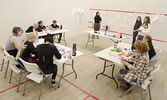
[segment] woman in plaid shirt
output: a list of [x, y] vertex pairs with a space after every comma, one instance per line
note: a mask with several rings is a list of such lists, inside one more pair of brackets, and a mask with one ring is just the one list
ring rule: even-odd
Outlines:
[[[124, 59], [123, 57], [121, 60], [122, 64], [123, 64], [129, 68], [129, 72], [128, 70], [127, 74], [118, 76], [118, 80], [120, 81], [121, 84], [123, 82], [124, 83], [132, 81], [136, 81], [139, 82], [145, 78], [146, 77], [149, 63], [149, 58], [148, 53], [149, 47], [147, 43], [148, 42], [141, 41], [139, 41], [135, 43], [136, 52], [138, 53], [136, 57], [134, 58]], [[127, 62], [133, 62], [133, 65], [132, 65]], [[129, 88], [127, 87], [125, 87], [125, 88]], [[124, 88], [124, 84], [123, 86]]]

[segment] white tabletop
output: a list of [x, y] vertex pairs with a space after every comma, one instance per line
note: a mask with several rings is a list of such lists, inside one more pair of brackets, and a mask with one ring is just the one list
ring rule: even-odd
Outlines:
[[60, 33], [68, 32], [68, 30], [63, 30], [65, 29], [61, 30], [50, 30], [42, 32], [38, 32], [37, 35], [38, 37], [42, 36], [46, 36], [49, 32], [49, 34], [54, 34], [52, 35]]
[[[61, 45], [57, 43], [53, 44], [56, 46], [60, 53], [61, 53], [62, 57], [59, 61], [59, 59], [56, 59], [56, 57], [53, 57], [54, 61], [54, 63], [57, 63], [62, 64], [66, 62], [74, 59], [83, 55], [83, 53], [79, 51], [76, 51], [76, 56], [72, 56], [71, 58], [68, 57], [71, 51], [72, 54], [72, 49], [68, 47]], [[39, 41], [35, 43], [34, 44], [35, 47], [40, 44], [43, 44], [44, 43], [44, 39], [39, 39]]]
[[110, 51], [114, 49], [114, 46], [112, 46], [99, 52], [94, 54], [96, 56], [106, 60], [111, 61], [117, 65], [120, 66], [124, 65], [121, 63], [121, 57], [125, 57], [126, 58], [127, 54], [127, 53], [131, 51], [130, 48], [131, 48], [131, 44], [126, 43], [122, 42], [120, 43], [118, 43], [118, 47], [116, 48], [120, 48], [124, 53], [125, 51], [125, 56], [124, 55], [120, 56], [122, 55], [119, 56], [119, 54], [122, 52], [118, 53], [115, 48], [115, 51]]
[[[118, 38], [117, 35], [119, 34], [115, 33], [107, 33], [107, 31], [105, 35], [105, 32], [101, 31], [97, 31], [97, 33], [94, 32], [94, 30], [89, 30], [91, 31], [84, 31], [87, 33], [94, 35], [105, 37], [111, 39], [120, 41], [126, 38], [123, 34], [122, 38]], [[114, 37], [113, 38], [113, 36], [114, 36]]]

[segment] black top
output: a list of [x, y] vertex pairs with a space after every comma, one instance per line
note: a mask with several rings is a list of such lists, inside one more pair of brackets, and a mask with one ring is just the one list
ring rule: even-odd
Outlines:
[[95, 16], [94, 19], [95, 23], [100, 23], [100, 21], [102, 21], [101, 17], [99, 16]]
[[59, 28], [59, 26], [57, 25], [54, 26], [54, 24], [51, 24], [52, 28]]
[[138, 29], [138, 27], [139, 29], [142, 24], [141, 22], [136, 21], [135, 25], [134, 26], [134, 30]]
[[57, 49], [54, 45], [46, 44], [40, 44], [42, 45], [38, 45], [36, 49], [37, 49], [37, 55], [39, 60], [38, 63], [37, 63], [42, 70], [48, 70], [49, 68], [47, 67], [51, 67], [48, 65], [53, 65], [53, 55], [54, 57], [54, 54], [57, 59], [61, 59], [61, 55]]
[[153, 46], [151, 42], [148, 42], [149, 48], [150, 48], [148, 53], [149, 55], [149, 59], [151, 59], [154, 55], [155, 57], [156, 53]]
[[37, 30], [38, 32], [42, 32], [43, 29], [47, 29], [46, 28], [45, 26], [38, 26]]
[[[26, 30], [26, 34], [27, 33], [33, 32], [33, 28], [35, 27], [31, 26]], [[38, 31], [37, 27], [35, 30]]]
[[24, 44], [25, 49], [24, 50], [22, 53], [21, 57], [23, 60], [28, 62], [28, 60], [30, 56], [31, 53], [35, 55], [36, 59], [37, 57], [37, 53], [35, 48], [32, 42], [26, 41]]

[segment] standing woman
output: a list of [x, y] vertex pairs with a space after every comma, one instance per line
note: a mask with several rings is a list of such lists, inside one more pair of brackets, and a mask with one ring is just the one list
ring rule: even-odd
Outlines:
[[16, 55], [20, 47], [19, 48], [18, 37], [20, 37], [22, 35], [23, 31], [20, 27], [14, 27], [12, 32], [13, 34], [14, 35], [10, 36], [6, 43], [6, 44], [5, 48], [8, 53], [13, 56], [16, 57]]
[[138, 40], [143, 40], [143, 37], [146, 35], [148, 35], [151, 29], [150, 18], [151, 17], [147, 16], [144, 18], [144, 23], [142, 25], [137, 31], [139, 32], [138, 37], [137, 41]]
[[138, 16], [136, 20], [136, 22], [134, 26], [133, 35], [133, 39], [132, 44], [134, 44], [136, 40], [137, 34], [138, 36], [138, 31], [137, 31], [140, 27], [142, 25], [141, 16]]
[[[101, 27], [100, 23], [102, 22], [102, 18], [100, 17], [100, 13], [98, 12], [96, 12], [96, 16], [94, 18], [95, 23], [94, 24], [94, 31], [99, 31], [100, 29], [100, 25]], [[97, 38], [99, 38], [98, 36]], [[94, 36], [93, 35], [93, 37], [94, 37]]]

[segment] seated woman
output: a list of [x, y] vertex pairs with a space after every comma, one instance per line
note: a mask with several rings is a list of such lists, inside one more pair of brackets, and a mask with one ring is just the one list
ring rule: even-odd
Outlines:
[[46, 31], [46, 27], [43, 25], [43, 21], [39, 21], [38, 24], [37, 32], [38, 31], [39, 32]]
[[[53, 24], [51, 24], [51, 29], [54, 30], [60, 29], [58, 25], [57, 26], [57, 21], [55, 20], [53, 20]], [[60, 43], [60, 41], [61, 43], [62, 33], [57, 34], [59, 35], [59, 38], [57, 43]]]
[[35, 25], [29, 27], [26, 31], [26, 33], [34, 32], [34, 33], [38, 31], [37, 27], [38, 29], [38, 25], [37, 24], [33, 24]]
[[152, 39], [150, 35], [145, 35], [143, 39], [143, 41], [147, 42], [149, 46], [149, 48], [150, 48], [148, 52], [149, 56], [149, 59], [152, 60], [150, 59], [156, 55], [156, 53], [154, 47], [152, 43]]
[[45, 41], [45, 44], [38, 45], [37, 48], [37, 53], [38, 59], [39, 59], [37, 63], [38, 65], [45, 74], [49, 74], [53, 73], [52, 76], [52, 78], [51, 83], [54, 84], [55, 84], [55, 80], [57, 72], [57, 65], [55, 64], [53, 64], [53, 57], [54, 55], [57, 59], [61, 59], [61, 55], [58, 50], [54, 44], [54, 42], [53, 38], [51, 34], [47, 34], [44, 41]]
[[[34, 58], [38, 58], [37, 57], [36, 49], [33, 44], [36, 40], [36, 35], [35, 34], [31, 32], [32, 33], [28, 33], [25, 40], [23, 41], [17, 54], [16, 59], [18, 59], [20, 57], [25, 61], [33, 63], [37, 62], [38, 61]], [[35, 55], [35, 57], [32, 57], [32, 55]]]
[[20, 47], [19, 48], [18, 37], [20, 37], [22, 35], [23, 31], [20, 27], [14, 27], [13, 30], [13, 35], [9, 37], [9, 38], [6, 43], [5, 50], [11, 55], [15, 57], [16, 57], [16, 55]]
[[[132, 81], [136, 81], [138, 83], [145, 78], [147, 74], [147, 70], [149, 69], [149, 60], [148, 53], [149, 47], [147, 43], [147, 42], [142, 41], [138, 41], [136, 42], [135, 42], [134, 46], [135, 46], [137, 54], [135, 58], [124, 59], [124, 58], [121, 59], [121, 63], [125, 65], [129, 68], [129, 71], [127, 73], [121, 74], [117, 76], [118, 80], [120, 83], [122, 88], [127, 89], [131, 88], [130, 87], [130, 84], [128, 82]], [[133, 64], [129, 64], [128, 62], [133, 62]]]

